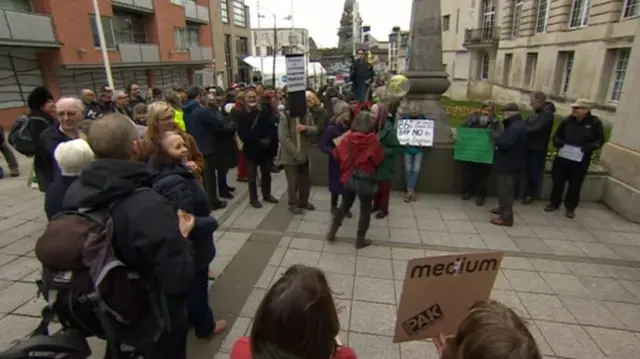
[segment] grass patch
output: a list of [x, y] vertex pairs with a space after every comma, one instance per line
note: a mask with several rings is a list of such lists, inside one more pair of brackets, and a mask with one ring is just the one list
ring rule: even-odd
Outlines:
[[[447, 97], [443, 97], [441, 101], [445, 109], [448, 113], [450, 117], [450, 123], [451, 127], [457, 128], [463, 125], [471, 113], [478, 111], [482, 107], [482, 102], [478, 101], [459, 101], [453, 100]], [[552, 160], [555, 156], [558, 150], [549, 142], [547, 152], [547, 159]], [[554, 123], [553, 132], [554, 134], [558, 126], [565, 116], [561, 114], [556, 113]], [[611, 126], [604, 124], [605, 139], [608, 141], [611, 133]], [[526, 109], [522, 111], [523, 118], [527, 118], [532, 115], [533, 111], [529, 109]], [[592, 163], [597, 163], [600, 156], [600, 149], [593, 154]], [[498, 118], [501, 119], [501, 113], [498, 113]]]

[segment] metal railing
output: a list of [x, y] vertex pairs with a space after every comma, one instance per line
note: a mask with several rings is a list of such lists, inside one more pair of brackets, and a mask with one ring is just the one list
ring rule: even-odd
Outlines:
[[188, 49], [191, 61], [212, 61], [213, 59], [213, 52], [211, 47], [203, 47], [195, 46]]
[[160, 62], [159, 46], [155, 44], [126, 44], [118, 44], [118, 49], [120, 53], [122, 63], [155, 63]]
[[500, 38], [500, 27], [482, 27], [484, 28], [469, 29], [465, 29], [464, 39], [463, 46], [483, 45], [490, 46], [495, 45], [499, 42]]

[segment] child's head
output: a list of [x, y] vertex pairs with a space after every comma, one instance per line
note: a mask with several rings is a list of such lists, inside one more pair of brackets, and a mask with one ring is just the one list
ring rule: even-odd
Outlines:
[[281, 356], [311, 359], [322, 359], [331, 358], [337, 347], [335, 339], [339, 332], [340, 326], [337, 312], [328, 282], [323, 272], [319, 269], [302, 265], [293, 265], [284, 274], [270, 289], [262, 301], [256, 313], [251, 332], [251, 338], [254, 357], [277, 354]]
[[83, 138], [60, 143], [56, 148], [54, 152], [54, 157], [60, 168], [63, 176], [79, 176], [82, 171], [89, 166], [94, 159], [94, 154], [88, 143]]
[[172, 131], [167, 131], [162, 134], [155, 145], [155, 152], [153, 156], [153, 167], [157, 169], [165, 165], [187, 162], [189, 152], [183, 137], [179, 133]]
[[541, 359], [542, 357], [535, 340], [524, 322], [513, 310], [498, 302], [490, 300], [485, 302], [479, 302], [472, 307], [468, 315], [460, 325], [454, 338], [448, 342], [447, 347], [442, 355], [442, 359]]

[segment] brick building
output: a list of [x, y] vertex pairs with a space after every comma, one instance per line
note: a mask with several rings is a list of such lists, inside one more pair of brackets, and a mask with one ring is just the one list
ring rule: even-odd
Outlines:
[[[0, 0], [0, 121], [5, 128], [20, 114], [24, 112], [28, 94], [35, 86], [44, 85], [56, 96], [75, 95], [84, 87], [97, 90], [107, 82], [104, 70], [91, 0]], [[177, 84], [194, 83], [194, 70], [212, 66], [213, 58], [209, 0], [100, 0], [99, 5], [115, 88], [122, 89], [130, 82], [137, 82], [144, 91], [149, 85], [167, 89]]]

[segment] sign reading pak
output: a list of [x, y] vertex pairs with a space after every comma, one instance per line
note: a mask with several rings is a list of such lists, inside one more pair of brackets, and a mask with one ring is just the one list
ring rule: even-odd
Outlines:
[[474, 253], [413, 259], [408, 262], [398, 313], [394, 338], [394, 342], [401, 342], [436, 337], [440, 332], [446, 335], [455, 333], [462, 320], [467, 316], [472, 305], [479, 301], [488, 301], [504, 253], [498, 252], [489, 253]]

